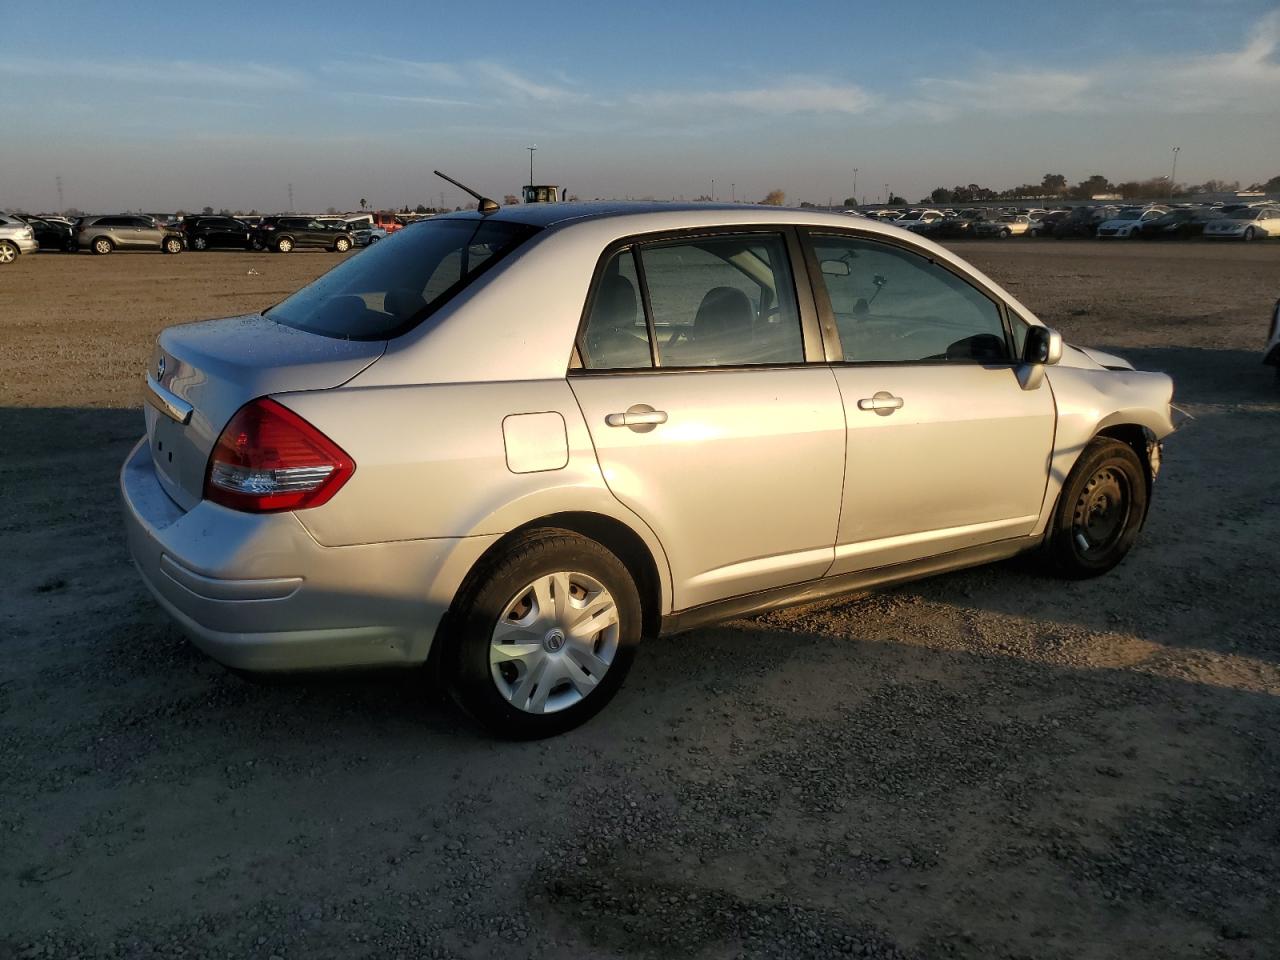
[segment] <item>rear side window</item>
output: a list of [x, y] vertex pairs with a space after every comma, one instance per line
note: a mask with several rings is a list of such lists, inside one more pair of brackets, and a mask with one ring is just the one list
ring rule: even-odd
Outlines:
[[674, 369], [804, 363], [803, 337], [785, 239], [777, 234], [746, 234], [644, 244], [619, 252], [607, 263], [596, 288], [580, 347], [586, 369], [632, 369], [653, 365]]
[[596, 289], [582, 341], [583, 364], [590, 369], [632, 369], [652, 366], [651, 342], [640, 297], [640, 286], [636, 270], [633, 249], [628, 247], [613, 256], [606, 265]]
[[403, 334], [427, 318], [492, 265], [500, 261], [538, 231], [536, 227], [491, 220], [435, 220], [399, 232], [345, 262], [269, 310], [268, 315], [281, 324], [325, 336], [356, 340], [383, 340]]

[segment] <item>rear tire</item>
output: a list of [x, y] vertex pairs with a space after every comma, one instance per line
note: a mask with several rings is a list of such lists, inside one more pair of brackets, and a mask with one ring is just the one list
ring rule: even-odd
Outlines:
[[334, 248], [336, 252], [343, 253], [347, 252], [351, 247], [351, 243], [346, 237], [340, 237], [335, 241]]
[[14, 244], [7, 240], [0, 240], [0, 265], [6, 265], [15, 262], [20, 254], [20, 249]]
[[191, 240], [191, 246], [194, 250], [201, 251], [207, 250], [208, 242], [206, 238], [201, 236], [197, 236]]
[[294, 243], [292, 239], [288, 237], [283, 237], [278, 239], [275, 246], [278, 253], [289, 253], [294, 247]]
[[635, 581], [622, 562], [602, 545], [562, 529], [542, 529], [525, 533], [468, 577], [447, 621], [443, 665], [452, 696], [468, 715], [497, 737], [522, 740], [552, 736], [576, 727], [600, 711], [618, 691], [631, 665], [642, 631], [642, 608]]
[[1087, 446], [1066, 479], [1052, 518], [1046, 540], [1046, 553], [1049, 566], [1057, 575], [1071, 579], [1084, 579], [1105, 573], [1120, 563], [1131, 549], [1144, 520], [1148, 505], [1148, 488], [1145, 468], [1132, 448], [1123, 442], [1103, 437], [1094, 440]]
[[91, 246], [92, 251], [96, 255], [105, 255], [111, 253], [114, 248], [112, 241], [105, 237], [101, 237], [94, 240]]
[[1011, 235], [1011, 231], [1006, 228], [1000, 231], [999, 236], [1000, 239], [1008, 239]]
[[162, 245], [162, 251], [167, 254], [171, 255], [181, 253], [183, 249], [182, 241], [176, 237], [170, 237], [165, 239]]
[[1242, 238], [1244, 242], [1251, 242], [1255, 240], [1257, 235], [1255, 228], [1251, 226], [1244, 231]]

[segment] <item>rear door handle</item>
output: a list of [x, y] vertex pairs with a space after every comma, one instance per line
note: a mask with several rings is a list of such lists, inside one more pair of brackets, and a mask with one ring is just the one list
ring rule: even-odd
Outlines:
[[668, 416], [666, 411], [657, 410], [646, 404], [635, 404], [622, 413], [613, 413], [606, 415], [605, 420], [606, 424], [612, 427], [626, 427], [635, 428], [640, 432], [646, 432], [653, 429], [657, 425], [667, 422]]
[[860, 399], [858, 403], [859, 410], [872, 411], [881, 416], [888, 416], [894, 411], [903, 407], [904, 403], [903, 399], [885, 391], [879, 391], [873, 397]]

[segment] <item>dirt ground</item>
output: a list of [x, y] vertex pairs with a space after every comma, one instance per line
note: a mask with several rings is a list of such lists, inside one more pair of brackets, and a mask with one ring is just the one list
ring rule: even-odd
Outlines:
[[1110, 349], [1177, 378], [1176, 399], [1198, 418], [1169, 441], [1149, 524], [1135, 552], [1110, 576], [1079, 584], [1047, 579], [1016, 563], [964, 572], [855, 600], [776, 613], [646, 644], [620, 697], [587, 727], [553, 741], [515, 745], [484, 739], [410, 675], [345, 675], [257, 685], [230, 674], [191, 648], [149, 599], [124, 553], [115, 473], [141, 428], [139, 380], [154, 334], [166, 324], [262, 308], [336, 262], [336, 254], [36, 255], [0, 273], [0, 957], [566, 957], [1277, 958], [1280, 945], [1280, 387], [1258, 360], [1271, 305], [1280, 293], [1280, 246], [1013, 241], [962, 246], [962, 252], [1075, 342]]

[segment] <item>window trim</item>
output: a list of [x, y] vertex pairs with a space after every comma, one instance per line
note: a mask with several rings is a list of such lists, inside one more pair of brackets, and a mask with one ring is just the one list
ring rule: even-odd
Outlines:
[[[824, 339], [819, 328], [819, 315], [811, 282], [806, 271], [806, 258], [795, 224], [744, 224], [707, 227], [682, 228], [630, 235], [610, 242], [603, 250], [594, 269], [574, 340], [567, 375], [574, 376], [603, 376], [702, 373], [708, 372], [794, 369], [826, 363]], [[646, 277], [639, 249], [643, 246], [706, 238], [743, 236], [752, 234], [763, 234], [783, 239], [797, 308], [802, 342], [802, 360], [774, 364], [733, 364], [669, 367], [661, 367]], [[650, 343], [651, 366], [646, 368], [590, 368], [585, 365], [585, 334], [606, 267], [615, 255], [627, 247], [632, 249]]]
[[[801, 226], [799, 230], [810, 284], [821, 319], [828, 364], [833, 366], [854, 367], [969, 365], [1015, 368], [1021, 364], [1012, 327], [1013, 314], [1004, 299], [988, 285], [944, 260], [938, 258], [922, 247], [903, 239], [854, 229]], [[909, 253], [943, 269], [981, 294], [995, 305], [1000, 318], [1008, 357], [1000, 362], [971, 359], [955, 360], [849, 360], [845, 357], [829, 296], [814, 246], [814, 238], [827, 236], [883, 244]]]

